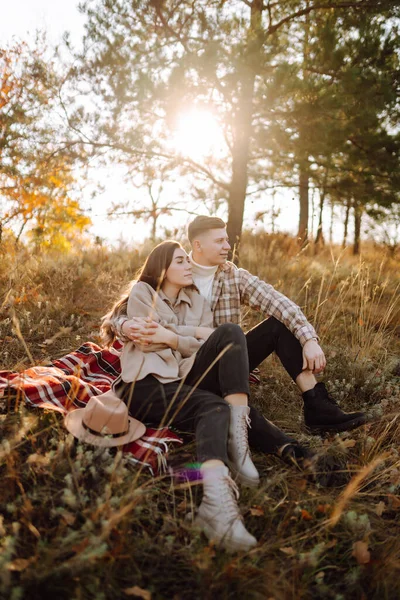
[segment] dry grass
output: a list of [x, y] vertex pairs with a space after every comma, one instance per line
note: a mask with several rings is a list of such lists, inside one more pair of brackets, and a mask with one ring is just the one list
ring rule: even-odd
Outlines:
[[[253, 401], [275, 422], [318, 451], [320, 473], [313, 479], [282, 464], [276, 457], [255, 456], [263, 483], [258, 490], [243, 490], [240, 501], [247, 527], [261, 542], [247, 555], [230, 556], [208, 544], [183, 518], [200, 500], [200, 486], [173, 485], [170, 477], [154, 479], [130, 467], [121, 454], [97, 450], [77, 444], [66, 434], [59, 414], [6, 407], [1, 418], [0, 596], [9, 599], [115, 599], [132, 597], [180, 599], [199, 598], [293, 599], [396, 598], [400, 597], [400, 471], [399, 262], [376, 249], [367, 248], [360, 260], [336, 248], [315, 252], [311, 247], [300, 253], [292, 239], [284, 236], [245, 238], [242, 254], [242, 263], [298, 302], [319, 330], [329, 363], [325, 378], [344, 408], [365, 407], [377, 419], [360, 430], [325, 440], [304, 434], [301, 422], [301, 403], [296, 389], [273, 357], [263, 367], [263, 383], [254, 390]], [[87, 339], [96, 341], [99, 319], [141, 263], [140, 251], [92, 249], [74, 255], [37, 257], [22, 249], [18, 252], [4, 248], [0, 263], [0, 298], [4, 298], [0, 320], [1, 369], [17, 369], [63, 355]], [[174, 453], [173, 460], [180, 462], [192, 454], [191, 445]], [[248, 326], [260, 317], [247, 312]]]

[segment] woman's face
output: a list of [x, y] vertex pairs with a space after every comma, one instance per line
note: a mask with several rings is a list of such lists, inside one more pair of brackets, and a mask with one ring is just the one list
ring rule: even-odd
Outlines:
[[184, 250], [180, 248], [176, 248], [170, 265], [166, 272], [165, 279], [170, 284], [180, 287], [185, 287], [193, 284], [192, 272], [192, 268], [189, 257]]

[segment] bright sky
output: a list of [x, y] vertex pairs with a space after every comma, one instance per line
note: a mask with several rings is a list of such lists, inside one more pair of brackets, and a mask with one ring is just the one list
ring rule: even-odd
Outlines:
[[79, 41], [83, 33], [84, 18], [78, 11], [78, 1], [72, 0], [14, 0], [7, 2], [7, 6], [3, 9], [0, 21], [0, 35], [2, 41], [10, 41], [13, 35], [25, 40], [28, 34], [33, 34], [38, 29], [42, 29], [46, 30], [49, 42], [55, 44], [60, 41], [62, 35], [65, 30], [69, 30], [76, 41]]
[[[84, 18], [78, 11], [78, 1], [72, 0], [11, 0], [2, 12], [0, 23], [0, 38], [3, 44], [12, 41], [13, 36], [23, 39], [33, 37], [37, 28], [47, 31], [47, 38], [50, 45], [55, 45], [61, 42], [62, 36], [66, 30], [70, 32], [72, 42], [78, 46], [84, 31]], [[127, 242], [141, 241], [149, 235], [150, 225], [142, 222], [137, 224], [131, 223], [128, 216], [111, 222], [107, 215], [107, 210], [114, 201], [123, 201], [138, 197], [138, 191], [121, 183], [121, 173], [116, 169], [103, 169], [94, 176], [105, 185], [105, 192], [92, 200], [88, 191], [82, 198], [82, 205], [90, 210], [93, 223], [92, 233], [101, 237], [111, 243], [121, 238]], [[177, 146], [181, 152], [185, 152], [194, 158], [199, 159], [198, 153], [208, 148], [208, 138], [215, 134], [215, 125], [207, 114], [200, 124], [196, 115], [194, 129], [190, 131], [190, 121], [183, 119], [181, 130], [177, 132]], [[289, 194], [282, 196], [276, 194], [276, 203], [282, 212], [275, 223], [278, 229], [292, 232], [296, 231], [298, 216], [298, 201]], [[256, 211], [263, 210], [271, 203], [271, 197], [266, 197], [263, 202], [256, 203], [249, 199], [246, 206], [245, 225], [255, 227], [253, 216]], [[163, 217], [162, 225], [171, 228], [177, 225], [183, 225], [192, 217], [184, 212], [175, 212], [172, 217]], [[183, 198], [183, 204], [188, 210], [193, 209], [190, 198], [186, 199], [179, 187], [170, 191], [172, 197]], [[269, 231], [270, 219], [266, 216], [265, 223]], [[203, 130], [203, 145], [198, 137]], [[196, 140], [195, 145], [189, 146], [192, 140]], [[339, 240], [341, 232], [337, 231]]]

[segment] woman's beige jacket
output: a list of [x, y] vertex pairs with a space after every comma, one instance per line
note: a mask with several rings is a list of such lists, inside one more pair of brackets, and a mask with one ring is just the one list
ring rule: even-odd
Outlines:
[[182, 288], [179, 293], [176, 302], [173, 307], [162, 290], [157, 293], [151, 286], [143, 282], [137, 282], [130, 292], [127, 309], [128, 318], [137, 317], [149, 317], [178, 335], [178, 345], [177, 350], [173, 350], [164, 344], [152, 344], [148, 346], [137, 345], [130, 341], [125, 343], [121, 357], [121, 371], [122, 381], [131, 382], [142, 379], [150, 374], [154, 375], [160, 382], [165, 383], [175, 381], [184, 378], [190, 370], [194, 362], [196, 352], [204, 342], [195, 338], [196, 327], [212, 327], [213, 317], [207, 301], [194, 289]]

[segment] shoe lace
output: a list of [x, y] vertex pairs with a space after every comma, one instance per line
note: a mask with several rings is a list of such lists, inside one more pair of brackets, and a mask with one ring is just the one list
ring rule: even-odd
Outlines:
[[245, 413], [238, 422], [237, 427], [237, 433], [241, 451], [245, 453], [247, 452], [249, 447], [248, 442], [248, 429], [251, 428], [251, 421], [250, 417]]
[[339, 406], [337, 401], [332, 397], [328, 394], [327, 393], [326, 397], [325, 397], [328, 402], [333, 405], [338, 406]]
[[222, 480], [223, 483], [224, 511], [228, 517], [232, 518], [232, 520], [239, 518], [242, 519], [238, 509], [237, 501], [239, 500], [239, 490], [237, 485], [229, 475], [225, 475]]
[[324, 385], [324, 387], [319, 390], [319, 394], [322, 394], [324, 400], [325, 400], [331, 404], [337, 406], [338, 406], [338, 402], [331, 396], [330, 395]]

